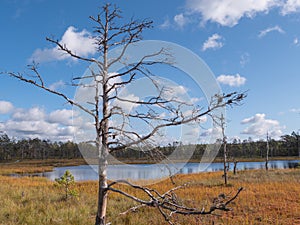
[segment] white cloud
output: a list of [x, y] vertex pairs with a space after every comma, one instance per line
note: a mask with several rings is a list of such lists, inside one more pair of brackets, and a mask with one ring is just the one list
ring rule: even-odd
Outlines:
[[124, 101], [116, 100], [113, 102], [113, 106], [115, 106], [120, 107], [123, 111], [127, 113], [134, 109], [134, 108], [138, 106], [138, 104], [134, 103], [140, 100], [138, 96], [136, 96], [133, 94], [127, 94], [126, 90], [123, 94], [122, 92], [120, 96], [118, 96], [122, 99], [126, 99], [128, 101]]
[[164, 29], [166, 29], [170, 27], [171, 25], [169, 18], [166, 18], [163, 23], [159, 25], [159, 28]]
[[234, 75], [221, 75], [217, 77], [217, 81], [222, 84], [228, 85], [232, 87], [238, 87], [245, 84], [246, 80], [246, 78], [241, 76], [238, 74]]
[[286, 15], [292, 13], [299, 12], [300, 8], [300, 0], [288, 0], [283, 4], [282, 9], [281, 11], [282, 15]]
[[11, 103], [7, 101], [0, 101], [0, 114], [5, 114], [10, 113], [13, 109], [14, 108], [12, 103]]
[[[185, 138], [184, 140], [186, 144], [195, 142], [195, 140], [192, 140], [196, 137], [199, 137], [200, 131], [199, 127], [192, 127], [194, 128], [187, 129], [187, 131], [183, 134]], [[191, 136], [192, 139], [190, 140], [185, 140], [189, 137], [187, 136]]]
[[15, 121], [37, 121], [44, 120], [46, 115], [45, 114], [44, 110], [38, 107], [33, 107], [28, 110], [24, 109], [16, 109], [14, 113], [12, 115], [12, 119]]
[[223, 44], [221, 40], [222, 40], [222, 36], [221, 36], [218, 34], [213, 34], [212, 36], [208, 38], [209, 39], [205, 41], [202, 47], [202, 51], [204, 51], [208, 49], [218, 49], [224, 46], [223, 45]]
[[264, 30], [260, 31], [259, 35], [257, 36], [260, 38], [264, 37], [266, 35], [271, 32], [276, 31], [282, 34], [286, 32], [279, 26], [277, 24], [276, 26], [267, 28]]
[[252, 18], [258, 13], [267, 13], [271, 8], [279, 5], [279, 1], [273, 0], [187, 0], [186, 3], [187, 10], [192, 13], [200, 14], [201, 16], [202, 23], [206, 23], [208, 21], [215, 22], [220, 24], [224, 26], [229, 26], [231, 27], [237, 24], [240, 19], [244, 17]]
[[265, 137], [269, 132], [269, 135], [273, 138], [279, 138], [282, 134], [282, 129], [284, 129], [284, 127], [280, 125], [279, 121], [275, 120], [267, 119], [265, 114], [256, 114], [256, 115], [249, 118], [247, 118], [241, 121], [241, 124], [245, 124], [244, 125], [248, 124], [249, 126], [242, 131], [242, 134], [253, 135], [257, 137]]
[[[62, 38], [59, 42], [63, 45], [64, 45], [74, 53], [80, 56], [85, 57], [89, 55], [97, 53], [96, 52], [96, 47], [94, 42], [96, 42], [91, 38], [91, 34], [87, 31], [83, 30], [79, 32], [78, 33], [76, 28], [72, 26], [70, 26], [65, 32], [62, 37]], [[61, 51], [56, 47], [53, 48], [37, 49], [33, 54], [30, 59], [30, 61], [43, 62], [58, 60], [63, 60], [71, 58], [69, 55], [62, 51]]]
[[222, 131], [220, 127], [211, 127], [213, 128], [209, 128], [200, 133], [200, 138], [203, 140], [207, 141], [209, 138], [214, 141], [219, 138], [221, 137], [221, 135]]
[[183, 85], [179, 85], [170, 80], [165, 79], [161, 78], [156, 78], [155, 82], [155, 86], [156, 85], [158, 86], [154, 88], [154, 84], [152, 82], [148, 84], [152, 86], [153, 86], [155, 94], [157, 95], [158, 93], [158, 89], [162, 91], [161, 93], [161, 97], [166, 100], [170, 100], [170, 101], [175, 99], [179, 101], [189, 102], [192, 100], [188, 98], [187, 97], [188, 89], [184, 86]]
[[35, 107], [28, 109], [19, 108], [13, 110], [13, 112], [7, 120], [1, 123], [1, 129], [11, 137], [22, 138], [33, 138], [48, 139], [52, 140], [61, 141], [73, 140], [74, 135], [81, 134], [87, 131], [86, 130], [91, 128], [90, 124], [84, 122], [82, 118], [75, 113], [75, 116], [71, 110], [63, 109], [53, 111], [48, 114], [41, 108]]
[[199, 98], [193, 97], [195, 98], [191, 98], [190, 101], [192, 104], [195, 104], [200, 102], [204, 100], [204, 97]]
[[63, 125], [70, 126], [73, 124], [73, 118], [72, 120], [73, 114], [73, 110], [61, 109], [63, 110], [56, 110], [50, 113], [48, 117], [48, 121], [52, 123], [58, 123]]
[[182, 95], [187, 94], [187, 90], [188, 92], [187, 88], [181, 85], [179, 85], [175, 87], [171, 87], [174, 89], [175, 93], [173, 94], [178, 95]]
[[[85, 79], [84, 79], [81, 84], [82, 85], [79, 85], [76, 91], [75, 98], [76, 102], [83, 103], [81, 104], [85, 104], [88, 102], [93, 102], [95, 97], [96, 89], [95, 90], [96, 85], [95, 81], [90, 79], [89, 80]], [[108, 86], [109, 87], [110, 87], [117, 83], [121, 83], [122, 81], [121, 77], [117, 77], [119, 76], [109, 79]], [[102, 90], [101, 83], [102, 82], [98, 83], [98, 87], [99, 95], [102, 95]], [[109, 77], [110, 77], [118, 74], [114, 72], [108, 74]], [[111, 91], [110, 96], [116, 95], [114, 91]], [[98, 79], [99, 82], [102, 76], [99, 76], [95, 79]], [[92, 74], [88, 73], [84, 75], [86, 76], [90, 76]], [[90, 108], [91, 104], [90, 103], [88, 108]]]
[[294, 37], [293, 44], [297, 46], [299, 43], [299, 39], [296, 37], [295, 39]]
[[65, 82], [61, 80], [58, 81], [50, 85], [49, 88], [52, 90], [56, 90], [60, 88], [65, 86]]
[[183, 13], [179, 14], [178, 14], [174, 16], [174, 22], [181, 28], [182, 28], [188, 23], [188, 19], [183, 15]]

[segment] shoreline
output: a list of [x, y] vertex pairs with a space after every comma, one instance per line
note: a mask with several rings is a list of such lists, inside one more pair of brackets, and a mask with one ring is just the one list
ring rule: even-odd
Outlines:
[[[24, 161], [18, 160], [13, 160], [9, 162], [0, 162], [0, 175], [15, 174], [31, 174], [38, 173], [49, 172], [53, 171], [55, 167], [63, 167], [74, 166], [87, 165], [88, 163], [83, 159], [46, 159], [44, 160], [22, 160]], [[122, 160], [122, 163], [131, 164], [153, 164], [153, 161], [141, 160]], [[300, 157], [271, 157], [268, 161], [279, 161], [296, 160], [300, 160]], [[239, 158], [235, 161], [242, 162], [263, 162], [266, 160], [262, 158]], [[212, 163], [223, 163], [222, 158], [216, 158]], [[192, 159], [187, 163], [200, 163], [200, 161]], [[177, 161], [171, 161], [174, 163], [179, 163], [184, 162], [179, 160]], [[110, 163], [110, 165], [116, 165], [121, 163]], [[227, 162], [232, 163], [233, 161], [232, 159]], [[89, 164], [94, 164], [89, 161]]]

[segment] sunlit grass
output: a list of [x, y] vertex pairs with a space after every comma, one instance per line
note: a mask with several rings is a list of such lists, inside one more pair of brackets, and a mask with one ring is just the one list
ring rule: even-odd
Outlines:
[[28, 174], [46, 172], [51, 171], [55, 168], [53, 167], [66, 166], [73, 166], [85, 164], [85, 163], [84, 159], [47, 159], [43, 160], [21, 160], [13, 161], [5, 163], [0, 163], [0, 175], [11, 174]]
[[[300, 224], [300, 170], [292, 169], [290, 170], [272, 170], [268, 172], [261, 170], [239, 172], [236, 176], [230, 174], [229, 186], [224, 186], [221, 172], [186, 175], [177, 175], [174, 179], [178, 185], [185, 183], [190, 183], [187, 188], [177, 191], [178, 195], [186, 205], [199, 208], [210, 206], [213, 199], [221, 193], [233, 195], [240, 186], [245, 187], [237, 200], [231, 205], [232, 211], [228, 212], [218, 212], [210, 216], [182, 216], [174, 217], [182, 225], [192, 224], [242, 224], [267, 224]], [[65, 201], [62, 189], [55, 187], [53, 182], [43, 178], [26, 177], [18, 178], [0, 176], [0, 225], [24, 224], [33, 225], [33, 224], [82, 225], [94, 224], [94, 219], [96, 210], [97, 190], [97, 182], [92, 181], [76, 183], [76, 189], [79, 193], [78, 197]], [[120, 214], [136, 204], [119, 195], [111, 193], [109, 196], [108, 221], [118, 225], [126, 224], [141, 225], [158, 225], [163, 224], [163, 219], [154, 208], [141, 207], [138, 211], [120, 215]], [[167, 180], [151, 186], [163, 192], [173, 187], [171, 181]], [[125, 186], [120, 186], [123, 190], [141, 197], [144, 195]]]

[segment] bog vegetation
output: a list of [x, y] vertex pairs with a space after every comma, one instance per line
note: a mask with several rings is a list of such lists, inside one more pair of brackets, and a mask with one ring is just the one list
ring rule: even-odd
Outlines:
[[[214, 215], [206, 216], [175, 216], [179, 223], [192, 225], [207, 224], [237, 224], [244, 225], [295, 224], [300, 224], [300, 171], [297, 169], [271, 170], [267, 172], [263, 170], [239, 172], [236, 176], [230, 173], [229, 186], [223, 186], [222, 172], [206, 173], [187, 175], [178, 175], [173, 178], [178, 184], [189, 183], [186, 188], [177, 192], [178, 200], [193, 207], [209, 207], [216, 197], [233, 195], [238, 187], [243, 186], [244, 190], [236, 200], [231, 204], [232, 211], [219, 213], [216, 211]], [[62, 196], [62, 189], [54, 184], [56, 183], [43, 178], [30, 177], [16, 178], [5, 176], [0, 176], [0, 197], [1, 201], [0, 214], [0, 225], [33, 225], [37, 224], [50, 225], [83, 225], [94, 224], [96, 208], [95, 202], [97, 197], [97, 182], [92, 181], [82, 182], [75, 182], [74, 188], [78, 193], [78, 198], [71, 198], [66, 202]], [[148, 225], [146, 224], [160, 225], [164, 224], [162, 216], [156, 211], [151, 208], [145, 207], [139, 208], [133, 212], [126, 212], [130, 207], [136, 206], [134, 202], [115, 193], [111, 193], [108, 210], [107, 220], [114, 224]], [[150, 187], [168, 190], [173, 187], [171, 181], [167, 180]], [[120, 186], [120, 189], [139, 196], [143, 195], [137, 191], [132, 190], [127, 186]]]

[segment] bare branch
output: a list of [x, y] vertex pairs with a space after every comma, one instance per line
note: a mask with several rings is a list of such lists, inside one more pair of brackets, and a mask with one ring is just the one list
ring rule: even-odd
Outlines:
[[61, 50], [66, 53], [75, 58], [79, 59], [83, 61], [91, 62], [92, 63], [96, 63], [97, 65], [101, 65], [102, 68], [103, 64], [99, 61], [95, 60], [97, 59], [90, 58], [86, 58], [78, 55], [73, 52], [71, 51], [73, 50], [68, 49], [66, 45], [61, 43], [57, 40], [54, 40], [48, 37], [47, 36], [46, 40], [57, 45], [59, 48], [59, 50]]
[[207, 115], [214, 110], [218, 108], [220, 108], [226, 106], [226, 103], [221, 103], [219, 104], [209, 108], [205, 111], [196, 115], [185, 119], [185, 118], [179, 120], [175, 120], [171, 122], [157, 125], [153, 130], [146, 135], [145, 135], [138, 140], [136, 140], [132, 142], [124, 144], [121, 146], [110, 150], [114, 151], [130, 147], [131, 146], [136, 145], [148, 139], [153, 136], [161, 129], [165, 127], [177, 126], [180, 125], [189, 123], [196, 120], [205, 115]]
[[[180, 202], [174, 191], [185, 188], [189, 185], [185, 184], [169, 190], [163, 194], [160, 194], [158, 191], [137, 185], [132, 184], [125, 180], [118, 180], [120, 181], [115, 181], [109, 184], [107, 188], [107, 191], [115, 192], [125, 196], [141, 204], [137, 206], [133, 207], [122, 214], [125, 214], [130, 211], [135, 210], [144, 206], [148, 206], [157, 208], [166, 221], [173, 225], [171, 218], [174, 214], [187, 215], [207, 215], [212, 213], [217, 210], [226, 211], [231, 210], [227, 206], [235, 200], [243, 189], [241, 186], [238, 190], [234, 196], [230, 198], [226, 198], [224, 194], [219, 195], [219, 197], [215, 199], [212, 206], [206, 211], [204, 207], [200, 210], [196, 208], [187, 207]], [[149, 200], [145, 200], [131, 195], [126, 192], [112, 187], [117, 184], [125, 184], [131, 187], [131, 188], [139, 190], [145, 193], [149, 198]], [[169, 215], [165, 212], [168, 211]]]
[[[157, 64], [166, 63], [169, 61], [166, 59], [162, 60], [159, 62], [146, 62], [146, 60], [159, 55], [166, 54], [166, 53], [165, 49], [160, 49], [160, 51], [156, 52], [155, 52], [152, 54], [146, 55], [141, 58], [137, 63], [129, 65], [127, 65], [127, 67], [131, 67], [125, 71], [121, 73], [118, 73], [114, 75], [108, 77], [108, 81], [107, 82], [112, 79], [114, 79], [118, 77], [121, 77], [125, 75], [129, 74], [134, 71], [139, 69], [141, 65], [152, 65]], [[131, 43], [127, 43], [122, 50], [122, 51], [118, 57], [108, 64], [108, 67], [121, 60], [130, 44], [133, 44]], [[123, 64], [126, 65], [125, 61]]]
[[[95, 116], [93, 112], [88, 109], [84, 107], [80, 104], [74, 101], [68, 97], [64, 94], [60, 92], [53, 90], [45, 86], [42, 80], [41, 81], [41, 77], [39, 77], [40, 81], [40, 83], [38, 83], [34, 80], [25, 78], [22, 74], [18, 73], [8, 72], [4, 72], [7, 74], [14, 78], [15, 78], [24, 82], [29, 83], [41, 89], [43, 89], [48, 92], [56, 95], [61, 97], [66, 100], [69, 104], [73, 105], [79, 108], [90, 115], [94, 117]], [[35, 67], [31, 67], [34, 72], [38, 70], [32, 68], [34, 68]]]

